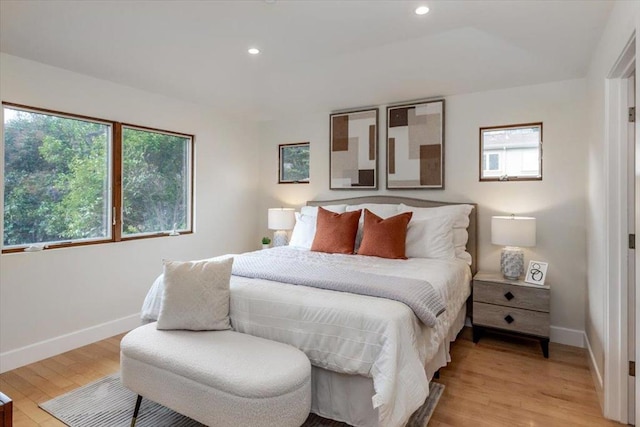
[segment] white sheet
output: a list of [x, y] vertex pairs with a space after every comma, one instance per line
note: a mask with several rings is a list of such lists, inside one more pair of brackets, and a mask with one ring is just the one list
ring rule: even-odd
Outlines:
[[[371, 403], [378, 408], [380, 426], [403, 426], [411, 414], [423, 403], [428, 394], [428, 383], [424, 366], [436, 353], [457, 313], [469, 294], [470, 269], [465, 262], [457, 259], [447, 260], [423, 259], [396, 260], [350, 255], [324, 254], [320, 261], [307, 257], [307, 251], [289, 248], [286, 256], [298, 257], [309, 262], [322, 262], [377, 274], [426, 279], [440, 292], [447, 304], [447, 311], [440, 316], [435, 327], [429, 328], [423, 325], [406, 305], [390, 300], [253, 279], [232, 277], [230, 315], [234, 330], [294, 345], [305, 352], [315, 366], [341, 373], [360, 375], [373, 378], [375, 393]], [[143, 312], [143, 320], [156, 320], [153, 311], [162, 282], [157, 280], [145, 301]]]

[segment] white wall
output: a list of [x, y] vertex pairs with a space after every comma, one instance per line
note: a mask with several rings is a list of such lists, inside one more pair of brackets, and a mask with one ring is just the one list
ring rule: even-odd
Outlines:
[[[606, 303], [612, 296], [608, 295], [611, 277], [616, 275], [616, 266], [608, 266], [608, 260], [612, 254], [608, 247], [610, 236], [609, 231], [616, 227], [619, 209], [615, 206], [619, 187], [616, 182], [617, 168], [613, 166], [616, 147], [612, 147], [608, 138], [605, 134], [605, 123], [607, 115], [606, 94], [606, 79], [626, 45], [634, 33], [640, 31], [640, 2], [616, 2], [600, 41], [593, 54], [587, 79], [588, 83], [588, 180], [587, 215], [588, 243], [588, 301], [586, 311], [586, 333], [597, 380], [596, 384], [602, 392], [607, 357], [613, 357], [607, 354], [607, 340], [616, 337], [608, 337]], [[620, 329], [616, 317], [612, 317], [613, 328]], [[636, 40], [636, 58], [638, 58], [638, 44]], [[605, 410], [605, 415], [615, 416], [609, 413]]]
[[[525, 252], [526, 261], [533, 259], [550, 262], [548, 281], [552, 291], [551, 308], [552, 340], [583, 346], [586, 291], [586, 251], [585, 208], [586, 186], [586, 80], [573, 80], [555, 83], [447, 97], [445, 126], [445, 190], [389, 191], [385, 189], [385, 108], [380, 109], [380, 142], [379, 151], [380, 191], [329, 191], [329, 112], [264, 123], [260, 127], [262, 144], [260, 148], [261, 167], [260, 172], [261, 191], [260, 212], [265, 212], [260, 218], [260, 229], [266, 233], [266, 211], [268, 207], [299, 207], [308, 199], [327, 199], [389, 193], [404, 196], [449, 201], [471, 201], [479, 204], [479, 268], [498, 271], [500, 247], [490, 244], [490, 217], [495, 214], [525, 214], [537, 217], [537, 246]], [[543, 121], [543, 180], [528, 182], [479, 182], [479, 128], [485, 126], [526, 123]], [[277, 184], [277, 144], [310, 141], [310, 184]]]
[[39, 253], [23, 253], [3, 254], [0, 258], [0, 372], [124, 331], [138, 324], [138, 314], [144, 297], [153, 280], [162, 271], [161, 259], [198, 259], [225, 253], [258, 249], [256, 207], [258, 157], [256, 151], [255, 125], [195, 105], [104, 81], [8, 55], [2, 54], [0, 58], [0, 95], [3, 101], [102, 118], [180, 132], [195, 134], [195, 233], [190, 235], [50, 250]]

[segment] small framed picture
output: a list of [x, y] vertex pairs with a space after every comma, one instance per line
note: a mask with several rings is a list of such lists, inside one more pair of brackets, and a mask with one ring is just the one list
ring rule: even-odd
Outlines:
[[539, 261], [533, 261], [532, 259], [529, 263], [525, 279], [526, 283], [543, 286], [547, 275], [548, 263]]

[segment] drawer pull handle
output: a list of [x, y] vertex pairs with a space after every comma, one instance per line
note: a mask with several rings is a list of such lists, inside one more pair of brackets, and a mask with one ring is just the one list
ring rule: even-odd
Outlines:
[[504, 319], [508, 324], [510, 324], [515, 320], [511, 315], [507, 315]]
[[504, 294], [504, 297], [509, 301], [513, 299], [514, 297], [514, 295], [510, 292], [508, 292]]

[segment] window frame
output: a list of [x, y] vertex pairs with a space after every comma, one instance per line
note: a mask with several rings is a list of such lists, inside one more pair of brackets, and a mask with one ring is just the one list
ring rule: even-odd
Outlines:
[[119, 241], [137, 240], [146, 238], [168, 236], [167, 232], [143, 233], [139, 233], [135, 235], [123, 236], [122, 227], [122, 211], [123, 207], [122, 178], [122, 166], [123, 162], [122, 155], [122, 127], [131, 129], [158, 133], [191, 139], [188, 148], [188, 162], [189, 172], [188, 187], [189, 200], [187, 216], [188, 220], [188, 228], [185, 230], [175, 230], [179, 234], [193, 234], [193, 226], [194, 174], [194, 143], [195, 137], [194, 135], [164, 130], [127, 123], [118, 123], [120, 157], [118, 163], [118, 189], [120, 193], [118, 199], [119, 205], [114, 207], [117, 213], [119, 226], [117, 230]]
[[[52, 115], [65, 118], [89, 121], [111, 126], [111, 135], [109, 159], [110, 165], [108, 166], [109, 186], [108, 196], [111, 203], [111, 212], [107, 213], [111, 226], [111, 237], [86, 240], [80, 240], [60, 242], [44, 242], [44, 250], [109, 243], [169, 236], [167, 232], [148, 233], [131, 236], [123, 237], [122, 232], [122, 138], [122, 126], [140, 130], [173, 135], [190, 139], [188, 159], [189, 163], [189, 176], [188, 230], [177, 231], [179, 235], [194, 234], [194, 190], [195, 168], [194, 156], [195, 150], [195, 135], [121, 122], [100, 118], [48, 109], [10, 102], [2, 101], [3, 115], [5, 107], [40, 114]], [[4, 248], [4, 236], [2, 236], [1, 247], [1, 254], [23, 252], [30, 246], [43, 244], [41, 243], [34, 243], [12, 246], [8, 248]], [[4, 207], [1, 218], [4, 224]], [[4, 150], [4, 135], [3, 137], [3, 152]]]
[[308, 166], [308, 172], [309, 178], [306, 180], [287, 180], [283, 178], [284, 170], [284, 151], [289, 148], [304, 147], [308, 147], [309, 161], [310, 159], [310, 142], [298, 142], [300, 143], [279, 144], [279, 156], [278, 179], [278, 184], [310, 184], [310, 163]]
[[[531, 122], [518, 124], [483, 127], [479, 127], [479, 182], [512, 181], [543, 181], [543, 122]], [[496, 176], [483, 176], [484, 166], [484, 156], [493, 153], [485, 153], [484, 146], [484, 132], [487, 131], [504, 130], [528, 128], [532, 128], [533, 127], [538, 127], [540, 136], [538, 151], [539, 153], [539, 161], [538, 159], [539, 172], [538, 176], [512, 176], [508, 175]], [[507, 160], [500, 155], [499, 160], [502, 167], [506, 167], [506, 164], [501, 164]]]

